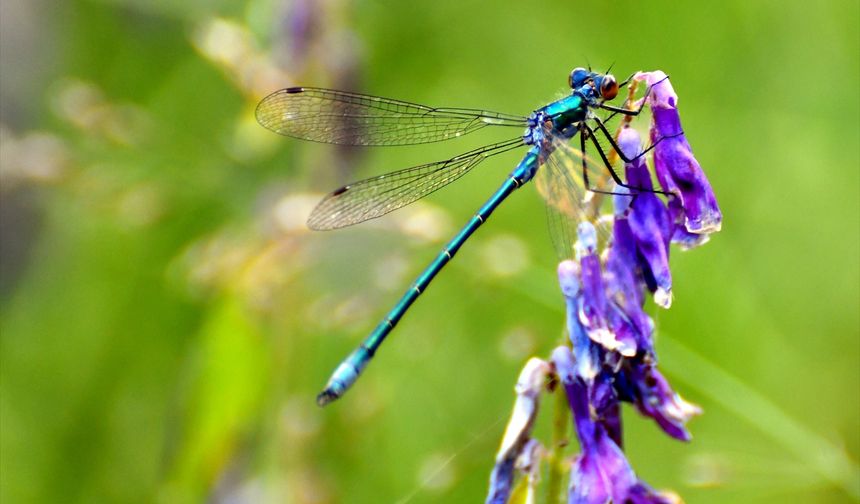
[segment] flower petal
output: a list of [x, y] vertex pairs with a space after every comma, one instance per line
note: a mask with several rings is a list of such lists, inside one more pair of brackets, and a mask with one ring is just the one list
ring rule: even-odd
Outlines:
[[514, 471], [517, 460], [525, 452], [525, 448], [531, 440], [531, 432], [534, 425], [539, 405], [539, 396], [551, 367], [548, 363], [538, 358], [531, 358], [521, 372], [515, 388], [517, 399], [512, 413], [506, 428], [504, 436], [496, 456], [496, 461], [490, 477], [490, 483], [486, 503], [501, 504], [506, 503], [510, 494], [514, 478]]
[[648, 101], [652, 112], [651, 141], [654, 145], [654, 162], [656, 175], [664, 190], [678, 194], [681, 198], [685, 216], [684, 223], [687, 231], [697, 234], [705, 234], [720, 231], [722, 215], [710, 184], [701, 167], [693, 155], [689, 144], [684, 136], [677, 107], [678, 99], [666, 75], [661, 71], [645, 73], [639, 73], [634, 78], [648, 83], [650, 90]]
[[620, 396], [625, 399], [632, 401], [642, 415], [652, 417], [668, 435], [683, 441], [689, 441], [691, 437], [690, 433], [686, 430], [685, 425], [692, 417], [701, 413], [701, 409], [697, 406], [682, 399], [680, 395], [673, 391], [665, 378], [657, 369], [655, 365], [643, 359], [639, 359], [635, 361], [628, 361], [623, 371], [618, 375], [615, 384]]
[[567, 308], [567, 326], [575, 357], [576, 374], [588, 381], [592, 380], [600, 370], [601, 362], [600, 349], [592, 342], [581, 323], [579, 317], [581, 310], [582, 296], [580, 276], [580, 267], [578, 263], [568, 260], [558, 264], [558, 277], [565, 297]]
[[644, 261], [652, 280], [655, 302], [667, 309], [671, 303], [672, 276], [669, 267], [669, 245], [673, 232], [673, 224], [668, 209], [656, 194], [648, 191], [653, 189], [650, 172], [647, 167], [644, 156], [637, 157], [641, 151], [641, 140], [637, 130], [630, 128], [623, 128], [619, 135], [619, 145], [628, 158], [636, 158], [625, 165], [627, 185], [642, 189], [637, 195], [631, 206], [628, 218], [630, 228], [635, 238], [637, 249]]
[[596, 231], [590, 223], [584, 222], [578, 227], [578, 235], [577, 248], [581, 266], [580, 277], [582, 285], [582, 293], [579, 306], [579, 321], [591, 339], [610, 351], [622, 350], [623, 342], [617, 340], [608, 323], [609, 305], [606, 294], [600, 260], [596, 252]]
[[619, 503], [648, 504], [673, 504], [669, 498], [653, 491], [649, 486], [638, 480], [629, 463], [621, 450], [601, 429], [594, 434], [596, 441], [591, 449], [584, 452], [575, 462], [568, 502], [575, 504], [606, 504], [610, 502]]

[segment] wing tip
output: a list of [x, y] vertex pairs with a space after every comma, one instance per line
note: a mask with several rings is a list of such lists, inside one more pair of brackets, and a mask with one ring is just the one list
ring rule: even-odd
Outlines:
[[345, 226], [339, 225], [336, 223], [327, 222], [325, 218], [320, 216], [311, 215], [306, 222], [308, 229], [315, 231], [331, 231]]
[[286, 134], [273, 126], [271, 116], [275, 111], [271, 110], [271, 103], [276, 101], [278, 96], [286, 94], [298, 94], [304, 92], [306, 88], [299, 86], [280, 89], [271, 93], [262, 99], [255, 108], [255, 117], [259, 124], [272, 131], [281, 134]]

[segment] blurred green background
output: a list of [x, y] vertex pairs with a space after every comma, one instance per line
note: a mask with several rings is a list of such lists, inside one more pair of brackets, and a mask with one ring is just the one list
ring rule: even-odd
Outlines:
[[[657, 488], [672, 488], [691, 503], [831, 503], [860, 501], [860, 291], [860, 43], [858, 1], [606, 2], [523, 2], [277, 1], [3, 0], [0, 4], [0, 124], [2, 187], [0, 261], [0, 501], [16, 502], [480, 502], [511, 404], [517, 373], [530, 355], [545, 356], [561, 339], [564, 312], [540, 196], [528, 188], [506, 202], [409, 313], [353, 392], [327, 409], [316, 408], [314, 396], [338, 361], [377, 323], [416, 274], [509, 172], [518, 155], [495, 158], [452, 187], [381, 220], [334, 233], [307, 233], [303, 219], [322, 193], [352, 179], [444, 157], [504, 136], [483, 132], [449, 143], [411, 148], [348, 150], [280, 138], [254, 123], [253, 107], [269, 91], [298, 84], [345, 88], [435, 105], [478, 107], [525, 114], [564, 93], [570, 68], [590, 63], [624, 77], [637, 70], [662, 69], [672, 76], [688, 138], [716, 190], [724, 215], [723, 231], [702, 248], [672, 255], [676, 300], [671, 310], [656, 312], [660, 365], [680, 393], [706, 411], [691, 423], [692, 444], [673, 442], [648, 421], [626, 410], [626, 449], [639, 476]], [[543, 423], [552, 415], [552, 401], [544, 401]]]

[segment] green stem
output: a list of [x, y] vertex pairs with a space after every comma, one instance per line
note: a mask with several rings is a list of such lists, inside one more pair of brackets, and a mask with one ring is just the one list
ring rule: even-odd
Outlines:
[[547, 500], [547, 504], [559, 504], [565, 502], [563, 491], [563, 480], [566, 470], [564, 462], [565, 458], [565, 449], [569, 442], [568, 436], [569, 414], [569, 408], [563, 387], [559, 384], [554, 391], [555, 401], [551, 442], [551, 448], [549, 456], [549, 470]]

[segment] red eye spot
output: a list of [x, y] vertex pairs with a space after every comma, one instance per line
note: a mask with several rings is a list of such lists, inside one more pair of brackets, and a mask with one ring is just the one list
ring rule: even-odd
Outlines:
[[601, 84], [601, 95], [604, 99], [608, 100], [612, 100], [617, 96], [618, 92], [618, 86], [617, 82], [614, 77], [607, 75], [603, 80]]

